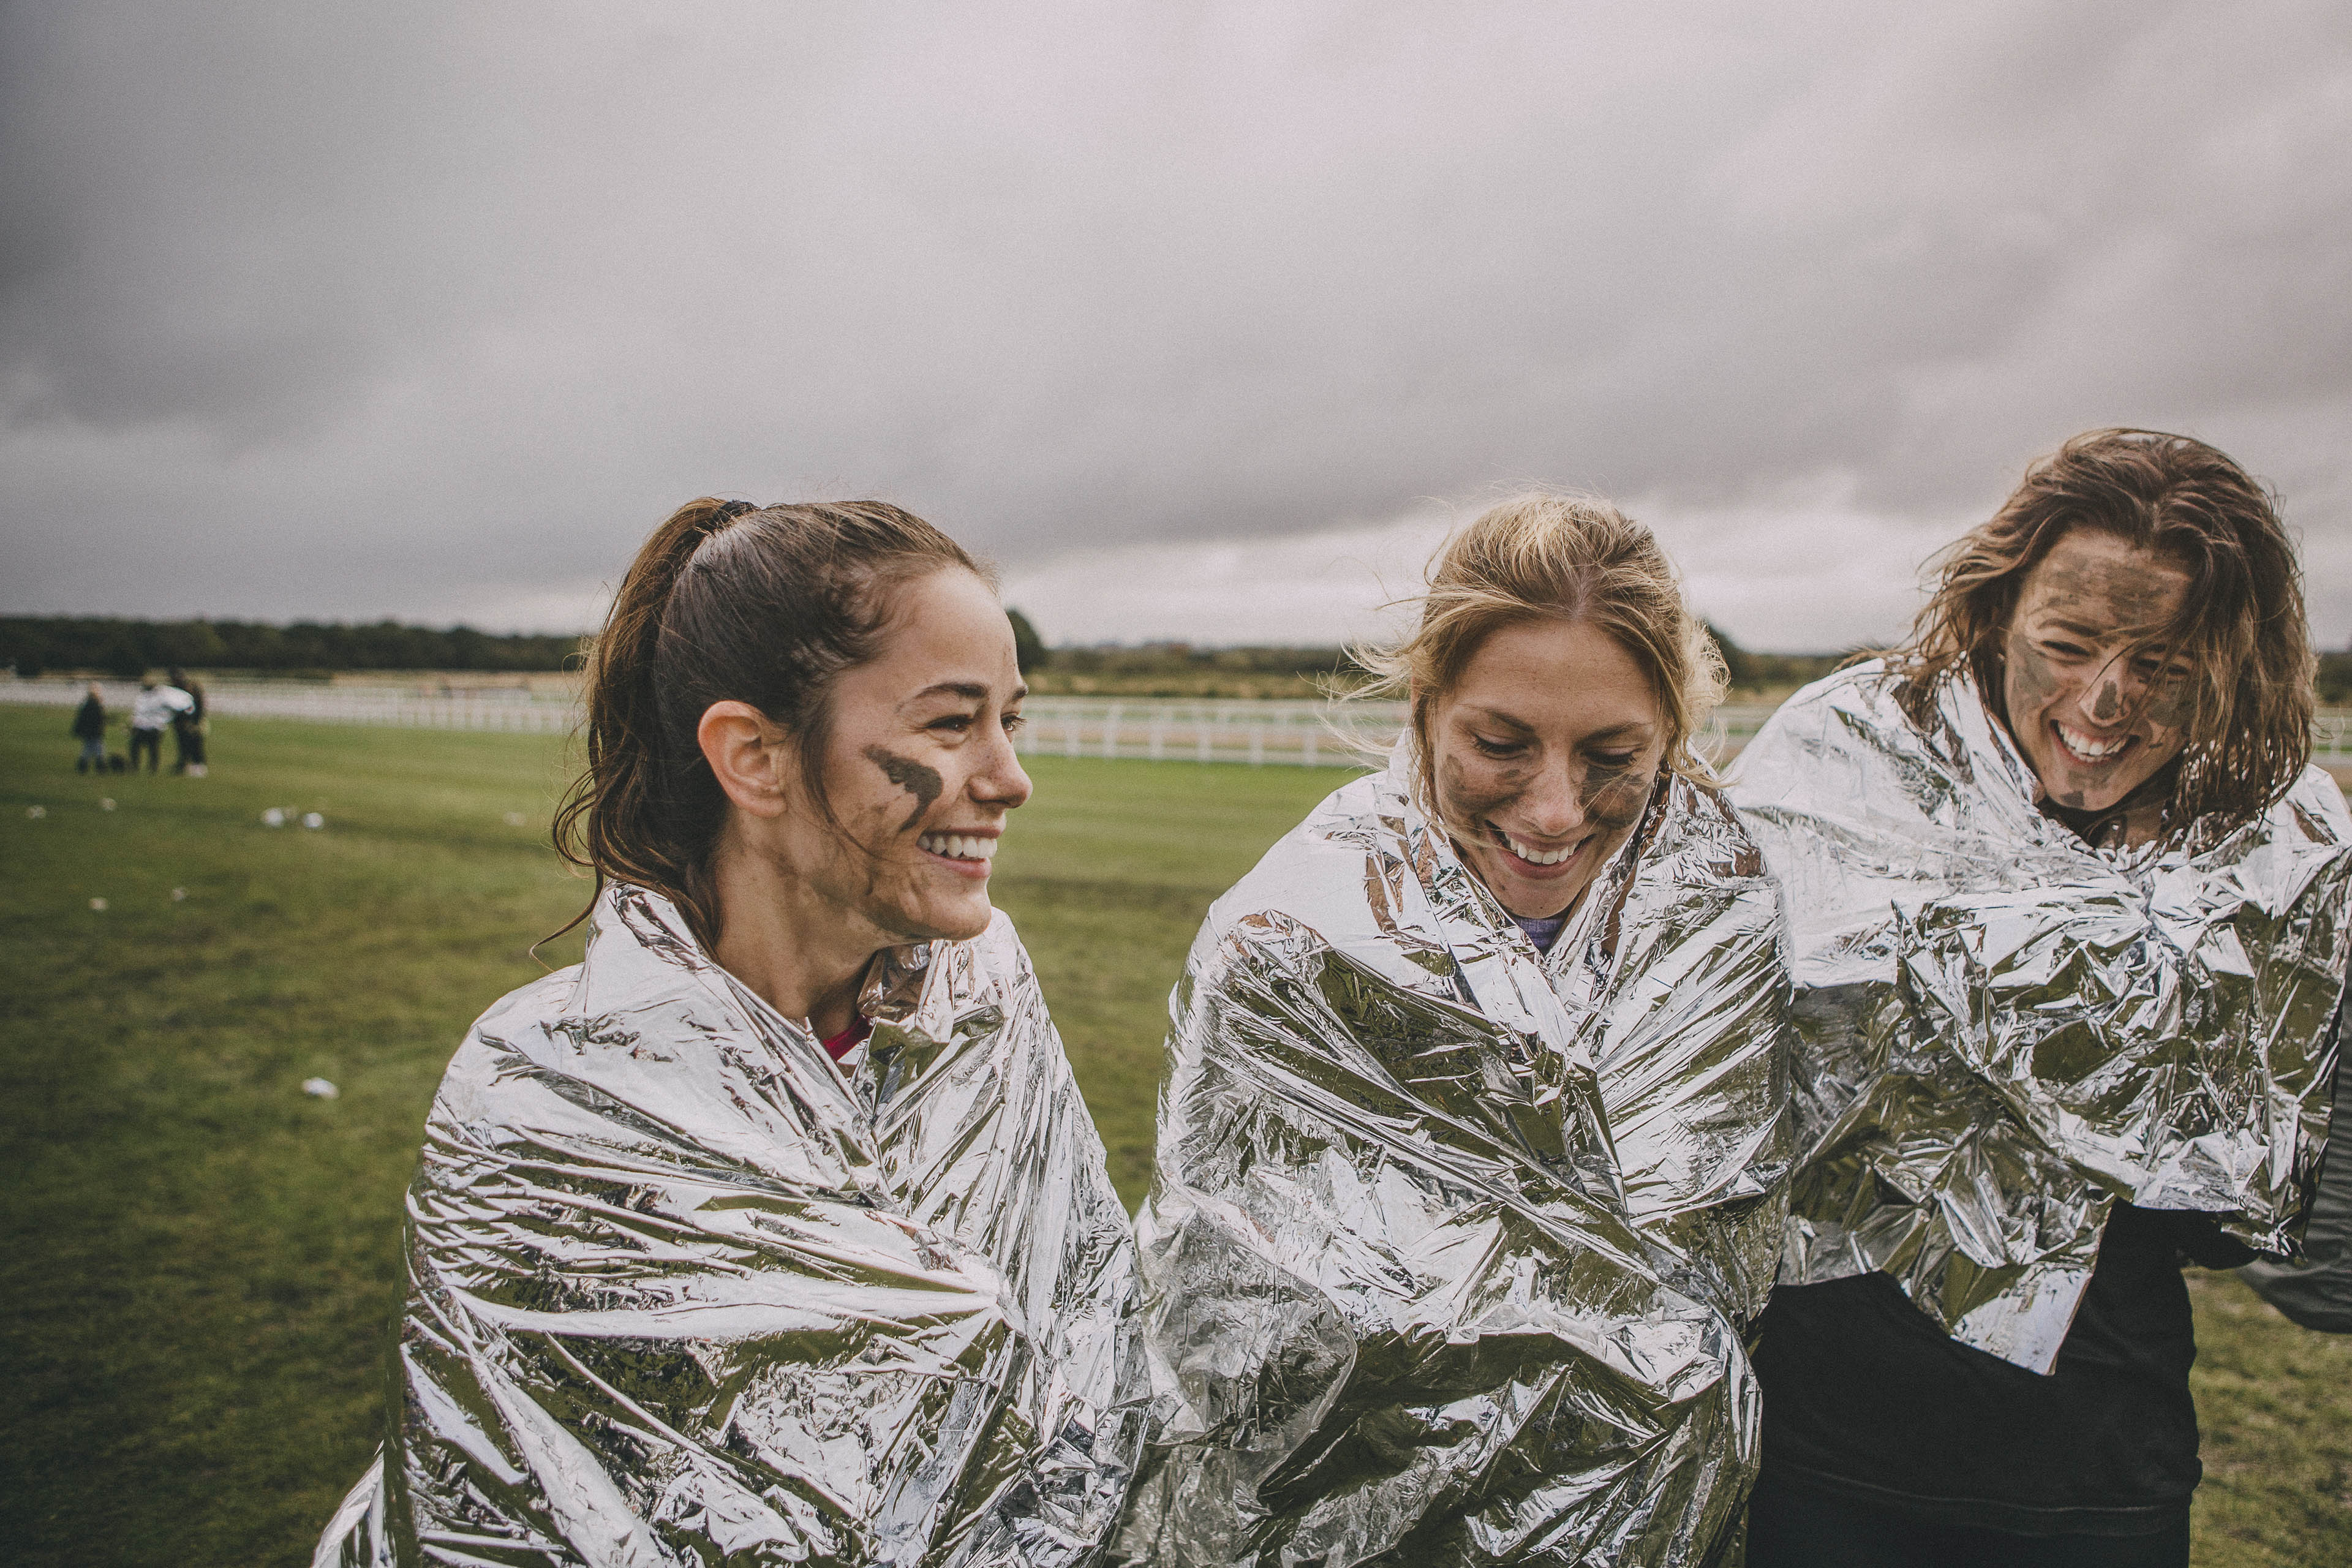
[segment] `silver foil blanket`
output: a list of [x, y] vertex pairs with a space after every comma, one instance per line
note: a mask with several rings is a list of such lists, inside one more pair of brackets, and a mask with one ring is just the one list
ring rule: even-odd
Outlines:
[[1926, 732], [1903, 715], [1884, 669], [1873, 662], [1804, 689], [1780, 710], [1741, 756], [1733, 794], [1784, 888], [1795, 951], [1799, 1047], [1796, 1099], [1804, 1144], [1780, 1268], [1782, 1283], [1810, 1283], [1883, 1269], [1957, 1339], [2037, 1372], [2048, 1372], [2080, 1302], [2113, 1202], [2224, 1215], [2228, 1232], [2265, 1251], [2288, 1252], [2326, 1135], [2336, 1028], [2347, 954], [2352, 823], [2338, 788], [2315, 767], [2262, 817], [2233, 831], [2199, 823], [2173, 847], [2100, 851], [2037, 810], [2032, 768], [1968, 680], [1948, 683]]
[[886, 953], [861, 1002], [875, 1028], [850, 1070], [711, 963], [663, 898], [622, 886], [602, 900], [584, 963], [512, 994], [480, 1018], [452, 1062], [432, 1109], [407, 1210], [408, 1293], [393, 1373], [393, 1430], [382, 1459], [349, 1498], [318, 1550], [320, 1563], [1065, 1565], [1093, 1561], [1127, 1491], [1144, 1417], [1142, 1374], [1129, 1326], [1135, 1285], [1130, 1230], [1026, 958], [1005, 917], [972, 942], [919, 945]]
[[1758, 1458], [1759, 1397], [1741, 1335], [1770, 1289], [1788, 1169], [1786, 972], [1777, 893], [1730, 805], [1715, 793], [1669, 779], [1548, 953], [1540, 956], [1411, 798], [1412, 758], [1400, 754], [1386, 773], [1343, 786], [1211, 910], [1175, 995], [1153, 1191], [1138, 1222], [1156, 1428], [1113, 1557], [1138, 1564], [1696, 1564], [1725, 1560]]

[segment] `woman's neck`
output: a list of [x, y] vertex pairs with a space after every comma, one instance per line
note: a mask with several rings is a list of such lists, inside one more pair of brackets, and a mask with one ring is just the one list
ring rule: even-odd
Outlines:
[[2069, 828], [2095, 847], [2137, 847], [2160, 837], [2178, 777], [2177, 758], [2133, 790], [2126, 797], [2104, 809], [2095, 811], [2066, 807], [2045, 795], [2038, 805], [2043, 815]]
[[855, 1022], [856, 998], [874, 954], [896, 941], [868, 921], [819, 894], [805, 879], [788, 875], [775, 858], [738, 844], [723, 844], [709, 867], [719, 927], [712, 955], [722, 967], [790, 1019], [804, 1019], [821, 1038], [835, 1036]]

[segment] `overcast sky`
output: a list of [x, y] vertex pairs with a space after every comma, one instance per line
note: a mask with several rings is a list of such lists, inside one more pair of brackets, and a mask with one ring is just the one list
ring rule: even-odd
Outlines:
[[1995, 505], [2031, 458], [2093, 425], [2147, 424], [2210, 438], [2276, 486], [2305, 540], [2317, 632], [2337, 646], [2352, 624], [2352, 5], [2318, 4], [1664, 5], [125, 5], [79, 0], [0, 13], [0, 612], [465, 620], [499, 629], [584, 627], [644, 533], [687, 498], [883, 495], [992, 555], [1048, 640], [1326, 641], [1365, 627], [1452, 522], [1518, 481], [1598, 489], [1659, 530], [1704, 610], [1750, 647], [1805, 650], [1893, 635], [1909, 617], [1921, 559]]

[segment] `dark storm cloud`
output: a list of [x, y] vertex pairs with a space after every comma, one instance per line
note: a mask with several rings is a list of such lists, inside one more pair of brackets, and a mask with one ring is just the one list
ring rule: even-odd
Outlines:
[[[2071, 429], [2116, 421], [2195, 429], [2279, 483], [2306, 534], [2322, 630], [2352, 631], [2352, 492], [2339, 452], [2352, 402], [2352, 26], [2341, 6], [1848, 6], [1479, 7], [835, 8], [563, 6], [142, 9], [90, 5], [8, 12], [0, 43], [2, 431], [7, 608], [578, 620], [653, 520], [693, 493], [886, 492], [1033, 576], [1131, 571], [1134, 552], [1371, 529], [1504, 478], [1584, 483], [1637, 500], [1674, 543], [1703, 599], [1769, 569], [1841, 583], [1895, 617], [1915, 562]], [[1736, 611], [1749, 640], [1787, 645], [1819, 634], [1774, 598]]]

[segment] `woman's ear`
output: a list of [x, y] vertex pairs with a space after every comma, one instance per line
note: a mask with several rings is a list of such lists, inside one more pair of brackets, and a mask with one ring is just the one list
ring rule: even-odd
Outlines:
[[784, 813], [783, 770], [791, 762], [790, 747], [783, 731], [750, 704], [724, 700], [709, 707], [698, 722], [697, 738], [700, 750], [720, 786], [734, 807], [754, 816], [773, 817]]

